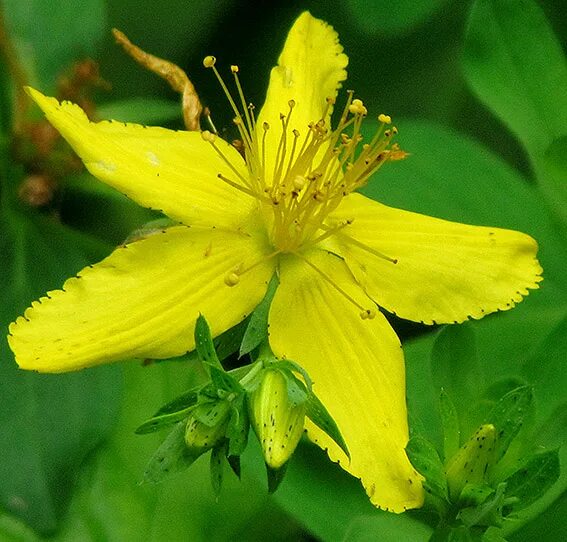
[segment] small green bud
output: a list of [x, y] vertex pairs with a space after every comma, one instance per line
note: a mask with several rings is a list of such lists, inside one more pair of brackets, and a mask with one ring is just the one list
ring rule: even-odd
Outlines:
[[487, 471], [494, 461], [496, 437], [496, 430], [493, 424], [487, 424], [479, 427], [475, 434], [466, 442], [448, 462], [446, 466], [446, 475], [451, 499], [455, 500], [458, 499], [464, 487], [468, 484], [483, 484], [486, 480]]
[[288, 391], [288, 382], [281, 370], [269, 369], [264, 372], [260, 384], [250, 395], [249, 402], [252, 425], [260, 441], [266, 464], [272, 469], [279, 469], [287, 462], [295, 450], [303, 432], [306, 409], [306, 401], [296, 402], [291, 400]]
[[187, 422], [185, 433], [185, 442], [189, 451], [196, 453], [203, 453], [216, 445], [224, 438], [230, 416], [230, 403], [227, 401], [218, 401], [214, 403], [202, 404], [196, 407]]

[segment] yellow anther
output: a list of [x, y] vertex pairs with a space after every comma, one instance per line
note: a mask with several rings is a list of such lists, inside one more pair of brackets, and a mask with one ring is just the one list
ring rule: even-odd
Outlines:
[[390, 116], [389, 115], [381, 114], [378, 116], [378, 120], [382, 123], [387, 124], [391, 124], [392, 121]]
[[326, 99], [326, 103], [330, 105], [334, 105], [336, 103], [336, 99], [333, 97], [327, 97]]
[[203, 140], [207, 142], [212, 143], [216, 140], [216, 135], [213, 133], [207, 130], [205, 130], [201, 132], [201, 136]]
[[291, 99], [288, 102], [288, 104], [291, 110], [292, 108], [293, 110], [293, 106], [294, 108], [296, 104], [295, 100]]
[[236, 65], [231, 65], [231, 67], [230, 68], [232, 73], [238, 73], [239, 71], [239, 67]]
[[268, 122], [263, 122], [263, 123], [262, 127], [264, 131], [267, 131], [271, 128], [270, 127]]
[[203, 63], [204, 67], [208, 68], [212, 68], [215, 64], [216, 62], [216, 58], [213, 56], [209, 55], [204, 58]]
[[363, 103], [360, 99], [354, 99], [350, 105], [349, 107], [349, 111], [353, 114], [358, 115], [365, 115], [367, 114], [367, 110]]
[[233, 271], [228, 273], [227, 273], [224, 279], [225, 284], [230, 287], [232, 287], [236, 285], [240, 282], [240, 278], [238, 274]]
[[305, 177], [301, 176], [302, 175], [297, 175], [293, 180], [293, 185], [296, 190], [301, 190], [305, 185], [307, 181], [306, 181]]

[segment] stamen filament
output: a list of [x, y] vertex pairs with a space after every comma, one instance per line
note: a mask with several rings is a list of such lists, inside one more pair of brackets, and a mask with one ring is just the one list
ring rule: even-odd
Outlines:
[[[393, 258], [386, 255], [353, 238], [347, 234], [338, 231], [334, 233], [336, 233], [342, 240], [352, 244], [370, 253], [379, 258], [389, 262], [393, 264], [397, 264], [399, 260], [397, 258]], [[325, 228], [321, 225], [322, 229]]]

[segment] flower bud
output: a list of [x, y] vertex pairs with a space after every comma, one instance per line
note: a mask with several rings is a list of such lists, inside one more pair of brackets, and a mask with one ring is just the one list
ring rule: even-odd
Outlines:
[[475, 434], [464, 444], [448, 462], [446, 468], [446, 474], [450, 495], [452, 499], [457, 499], [464, 487], [468, 484], [481, 484], [486, 481], [486, 475], [489, 468], [494, 463], [494, 455], [496, 436], [496, 430], [493, 424], [487, 424], [479, 427]]
[[192, 414], [188, 419], [185, 432], [185, 442], [187, 447], [191, 452], [198, 453], [203, 453], [218, 444], [224, 438], [230, 415], [230, 403], [227, 401], [219, 401], [214, 403], [202, 404], [196, 407]]
[[291, 402], [288, 395], [288, 384], [286, 378], [281, 371], [267, 369], [264, 374], [261, 382], [257, 388], [251, 393], [249, 403], [252, 424], [261, 444], [265, 461], [268, 466], [273, 469], [278, 469], [286, 463], [294, 452], [303, 432], [306, 409], [305, 402], [298, 404]]

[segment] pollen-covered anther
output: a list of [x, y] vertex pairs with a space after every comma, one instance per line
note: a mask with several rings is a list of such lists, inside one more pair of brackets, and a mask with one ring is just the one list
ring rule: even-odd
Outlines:
[[392, 120], [390, 116], [389, 115], [381, 114], [378, 117], [379, 122], [380, 122], [384, 124], [391, 124]]
[[361, 115], [363, 116], [367, 115], [367, 109], [364, 105], [361, 99], [354, 99], [350, 105], [349, 104], [349, 109], [350, 113], [357, 115]]
[[210, 143], [214, 143], [216, 139], [216, 135], [208, 130], [205, 130], [201, 132], [201, 136], [203, 140]]
[[210, 56], [206, 56], [203, 60], [203, 63], [204, 67], [208, 68], [212, 68], [216, 63], [216, 57], [209, 55]]
[[231, 65], [230, 68], [232, 73], [238, 73], [239, 71], [239, 67], [236, 65]]
[[235, 271], [231, 271], [225, 275], [224, 280], [225, 284], [230, 287], [236, 286], [240, 281], [240, 277]]

